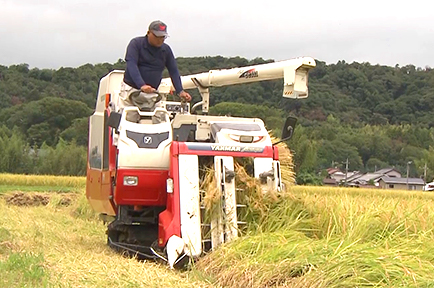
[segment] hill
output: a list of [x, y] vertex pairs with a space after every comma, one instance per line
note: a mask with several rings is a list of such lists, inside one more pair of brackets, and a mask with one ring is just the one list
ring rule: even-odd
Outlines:
[[[434, 177], [433, 145], [434, 137], [434, 119], [431, 114], [434, 109], [434, 71], [430, 68], [418, 68], [412, 65], [391, 67], [354, 62], [350, 64], [343, 61], [329, 65], [317, 60], [317, 66], [310, 75], [309, 84], [310, 93], [308, 99], [298, 100], [283, 99], [281, 95], [282, 81], [271, 81], [218, 88], [211, 90], [211, 113], [261, 117], [265, 120], [267, 127], [279, 134], [284, 117], [289, 114], [299, 117], [299, 124], [290, 146], [295, 153], [294, 160], [299, 183], [318, 183], [318, 174], [333, 163], [340, 165], [348, 158], [351, 170], [371, 170], [394, 166], [404, 174], [407, 162], [411, 161], [410, 177], [420, 177], [423, 173], [423, 166], [428, 163], [428, 181]], [[92, 113], [99, 79], [113, 69], [124, 69], [126, 63], [119, 59], [116, 63], [88, 64], [76, 68], [64, 67], [57, 70], [29, 68], [27, 64], [0, 66], [0, 121], [4, 126], [0, 130], [0, 147], [4, 151], [11, 151], [9, 156], [4, 154], [0, 160], [0, 171], [9, 172], [43, 173], [22, 169], [18, 172], [6, 159], [14, 158], [13, 153], [45, 145], [54, 148], [62, 138], [67, 144], [72, 142], [84, 148], [87, 142], [87, 117]], [[261, 58], [250, 60], [238, 57], [228, 58], [218, 56], [210, 57], [177, 58], [179, 69], [182, 75], [203, 72], [212, 69], [228, 68], [272, 62]], [[193, 91], [193, 101], [199, 101], [198, 93]], [[11, 145], [21, 145], [19, 149], [10, 148]], [[68, 174], [84, 173], [76, 170]]]

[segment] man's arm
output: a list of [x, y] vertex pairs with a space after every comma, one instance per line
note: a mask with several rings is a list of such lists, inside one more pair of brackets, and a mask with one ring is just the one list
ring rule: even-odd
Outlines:
[[168, 46], [167, 52], [168, 54], [166, 60], [166, 66], [169, 72], [170, 78], [171, 76], [172, 84], [174, 85], [176, 92], [181, 98], [186, 100], [187, 101], [191, 101], [191, 98], [190, 94], [183, 90], [182, 83], [180, 75], [175, 58], [172, 51], [170, 47]]
[[127, 64], [127, 69], [132, 81], [133, 81], [136, 86], [137, 89], [139, 89], [145, 85], [147, 85], [146, 84], [141, 75], [138, 67], [138, 63], [140, 46], [138, 39], [137, 40], [136, 38], [131, 40], [127, 48], [125, 59]]
[[173, 53], [169, 45], [166, 53], [168, 54], [166, 58], [166, 66], [168, 70], [170, 77], [177, 93], [179, 94], [183, 89], [179, 71], [177, 67], [177, 64]]

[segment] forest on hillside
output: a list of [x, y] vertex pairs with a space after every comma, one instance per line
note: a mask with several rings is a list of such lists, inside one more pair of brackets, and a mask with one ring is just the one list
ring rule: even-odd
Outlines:
[[[427, 180], [431, 181], [434, 175], [434, 70], [428, 67], [420, 68], [412, 65], [392, 67], [362, 63], [340, 61], [333, 65], [317, 60], [317, 67], [309, 74], [309, 98], [297, 100], [282, 98], [283, 80], [266, 81], [211, 89], [211, 114], [256, 117], [262, 118], [277, 137], [287, 115], [298, 116], [298, 124], [293, 137], [288, 144], [294, 154], [294, 161], [298, 184], [319, 183], [325, 169], [334, 166], [342, 168], [348, 158], [350, 170], [369, 171], [393, 166], [404, 173], [410, 160], [410, 177], [422, 177], [426, 163]], [[46, 174], [85, 175], [88, 118], [93, 112], [99, 79], [113, 69], [125, 69], [125, 62], [120, 59], [115, 63], [88, 64], [75, 68], [63, 67], [56, 70], [31, 68], [26, 64], [0, 66], [0, 115], [0, 172]], [[261, 58], [249, 60], [239, 57], [216, 57], [177, 58], [181, 75], [203, 72], [212, 69], [223, 69], [272, 62]], [[199, 94], [192, 90], [193, 102], [199, 101]]]

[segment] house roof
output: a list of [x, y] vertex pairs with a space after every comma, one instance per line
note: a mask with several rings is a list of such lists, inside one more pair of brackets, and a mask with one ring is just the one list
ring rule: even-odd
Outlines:
[[338, 168], [328, 168], [327, 171], [329, 175], [339, 172], [342, 173], [340, 169]]
[[363, 175], [365, 175], [359, 171], [354, 171], [352, 175], [347, 177], [347, 181], [351, 181], [358, 178], [359, 177]]
[[371, 173], [367, 173], [363, 174], [358, 174], [351, 178], [346, 180], [349, 181], [357, 183], [368, 182], [371, 180], [376, 180], [383, 176], [385, 174]]
[[397, 169], [393, 168], [385, 168], [381, 169], [375, 172], [375, 173], [382, 174], [386, 174], [392, 171], [399, 172], [397, 173], [401, 174]]
[[[380, 178], [387, 184], [407, 184], [407, 178], [389, 177], [385, 176]], [[424, 183], [423, 179], [417, 178], [408, 178], [408, 184], [413, 185], [424, 185]]]

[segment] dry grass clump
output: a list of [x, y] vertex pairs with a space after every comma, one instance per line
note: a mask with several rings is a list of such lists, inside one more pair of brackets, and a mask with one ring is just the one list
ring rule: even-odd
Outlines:
[[206, 210], [210, 211], [210, 210], [214, 209], [214, 206], [218, 205], [220, 201], [222, 194], [216, 183], [215, 175], [215, 171], [212, 169], [206, 169], [205, 175], [203, 181], [201, 182], [200, 189], [206, 193], [203, 196], [203, 203], [205, 206]]
[[[281, 169], [282, 182], [285, 183], [286, 186], [290, 186], [295, 184], [295, 176], [292, 153], [285, 142], [280, 142], [282, 143], [277, 144]], [[272, 141], [273, 143], [279, 141], [280, 139], [272, 137]]]
[[[251, 229], [262, 225], [261, 223], [267, 222], [272, 225], [268, 220], [270, 210], [278, 207], [277, 203], [282, 196], [291, 197], [290, 193], [286, 191], [282, 191], [268, 190], [265, 184], [261, 184], [259, 179], [255, 179], [248, 174], [242, 164], [235, 162], [235, 182], [237, 190], [237, 203], [247, 206], [244, 208], [239, 208], [237, 212], [238, 216], [238, 221], [247, 222]], [[222, 208], [222, 194], [218, 186], [215, 177], [214, 169], [207, 169], [200, 189], [205, 192], [203, 196], [203, 203], [206, 211], [204, 223], [209, 223], [213, 216], [218, 215]], [[240, 233], [245, 232], [245, 227], [240, 227]], [[291, 206], [284, 209], [290, 209], [295, 207]], [[299, 212], [299, 209], [294, 210]]]
[[67, 206], [71, 204], [73, 200], [76, 196], [76, 194], [64, 194], [44, 193], [28, 192], [30, 193], [16, 192], [11, 194], [6, 194], [4, 197], [5, 201], [8, 205], [25, 206], [33, 206], [46, 205], [50, 204], [54, 206]]

